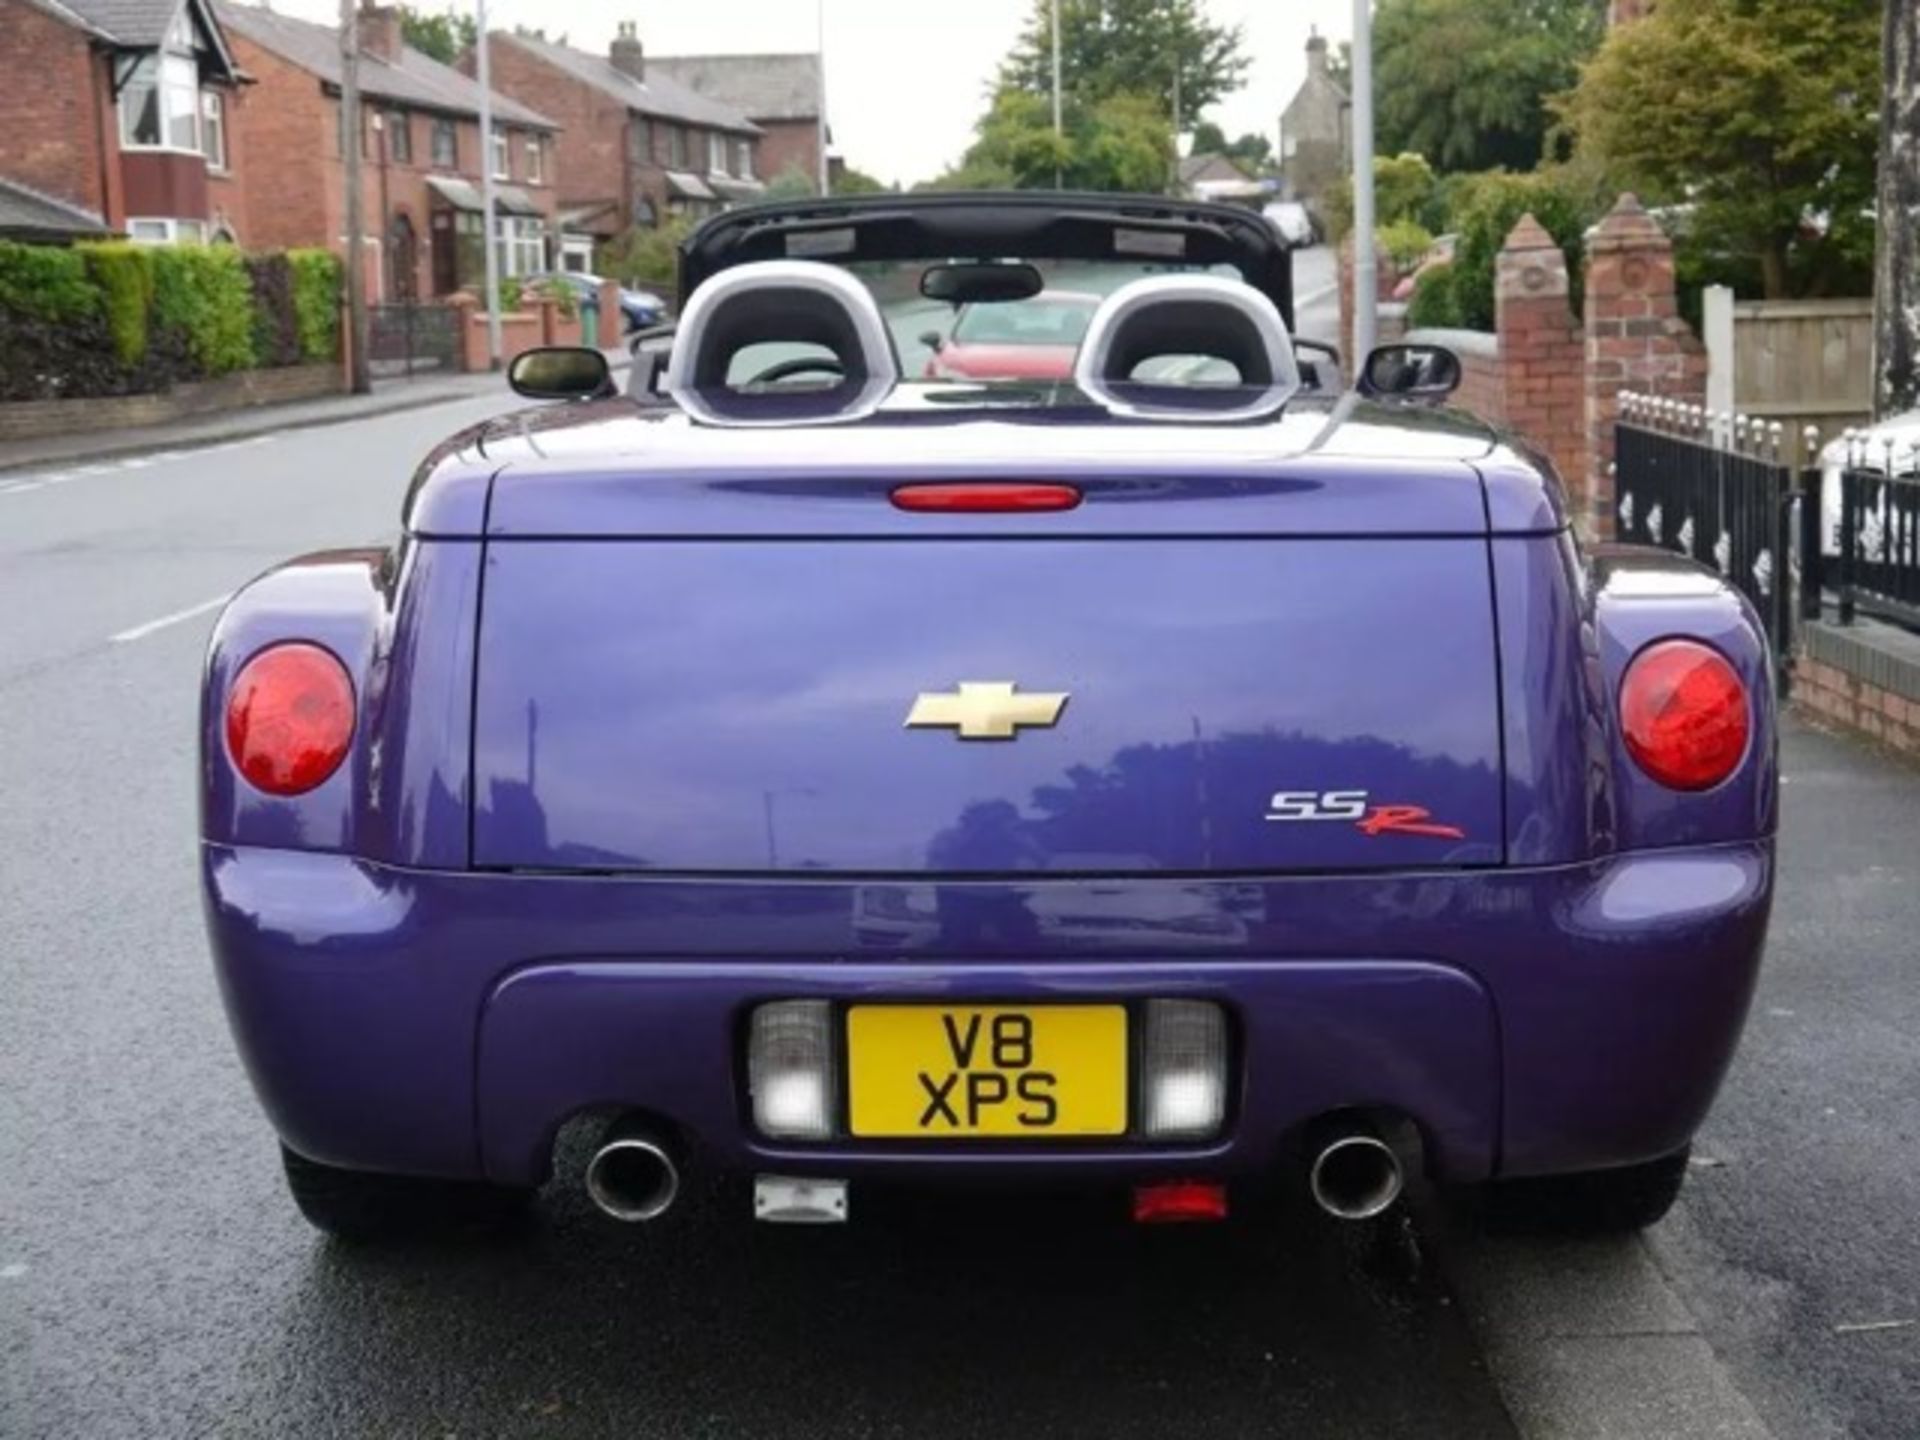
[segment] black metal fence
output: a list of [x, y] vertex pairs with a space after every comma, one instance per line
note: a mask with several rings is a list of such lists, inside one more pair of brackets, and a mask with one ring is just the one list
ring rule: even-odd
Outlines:
[[459, 311], [452, 306], [434, 303], [403, 303], [369, 306], [369, 357], [376, 374], [409, 374], [425, 370], [457, 370], [460, 365]]
[[1794, 616], [1794, 509], [1811, 489], [1817, 494], [1818, 472], [1806, 437], [1788, 437], [1780, 426], [1712, 415], [1700, 408], [1661, 398], [1623, 392], [1615, 439], [1616, 536], [1623, 542], [1652, 545], [1686, 555], [1717, 570], [1746, 595], [1766, 622], [1783, 691]]
[[1920, 451], [1910, 450], [1902, 457], [1856, 438], [1849, 441], [1846, 463], [1839, 473], [1838, 535], [1821, 535], [1829, 568], [1825, 580], [1837, 594], [1840, 623], [1851, 624], [1858, 612], [1920, 630]]

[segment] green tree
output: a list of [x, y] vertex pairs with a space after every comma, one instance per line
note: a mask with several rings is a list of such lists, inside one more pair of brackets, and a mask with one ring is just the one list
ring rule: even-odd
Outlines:
[[400, 14], [403, 39], [407, 45], [445, 64], [452, 65], [458, 56], [475, 45], [477, 39], [476, 22], [472, 14], [453, 12], [431, 13], [402, 4]]
[[1223, 130], [1213, 122], [1203, 120], [1194, 125], [1191, 132], [1192, 143], [1191, 152], [1196, 155], [1217, 153], [1224, 154], [1228, 151], [1229, 142]]
[[1251, 131], [1231, 141], [1216, 123], [1202, 120], [1193, 127], [1191, 153], [1197, 155], [1217, 153], [1227, 156], [1249, 172], [1256, 175], [1270, 169], [1272, 164], [1272, 142], [1265, 136]]
[[1549, 99], [1574, 85], [1581, 64], [1598, 47], [1603, 29], [1603, 0], [1379, 0], [1374, 27], [1377, 149], [1382, 153], [1419, 152], [1442, 171], [1534, 168], [1547, 154], [1551, 121]]
[[1688, 202], [1686, 246], [1755, 262], [1767, 297], [1821, 293], [1872, 262], [1873, 228], [1871, 218], [1880, 94], [1880, 0], [1664, 0], [1647, 19], [1616, 29], [1585, 72], [1563, 112], [1580, 139], [1621, 183], [1636, 186], [1649, 201]]
[[832, 193], [839, 195], [855, 195], [887, 192], [895, 188], [885, 184], [873, 176], [850, 166], [843, 166], [832, 178]]
[[[1176, 73], [1180, 114], [1196, 116], [1239, 88], [1250, 62], [1243, 54], [1241, 28], [1217, 25], [1206, 18], [1201, 0], [1060, 0], [1062, 85], [1064, 94], [1089, 106], [1120, 94], [1150, 96], [1167, 117], [1175, 111]], [[998, 85], [1038, 96], [1052, 95], [1051, 0], [1034, 0], [1027, 24], [1001, 68]]]
[[1070, 189], [1159, 193], [1167, 189], [1173, 148], [1170, 121], [1151, 95], [1118, 93], [1088, 105], [1076, 99], [1065, 108], [1063, 136], [1054, 134], [1049, 100], [1013, 87], [1003, 87], [976, 126], [976, 139], [959, 164], [927, 188], [1053, 188], [1057, 179]]

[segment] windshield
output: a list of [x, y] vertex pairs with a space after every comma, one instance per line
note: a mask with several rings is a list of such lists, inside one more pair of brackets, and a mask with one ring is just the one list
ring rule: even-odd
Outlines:
[[[1070, 378], [1078, 348], [1099, 303], [1110, 292], [1142, 276], [1207, 272], [1239, 278], [1231, 265], [1197, 266], [1148, 261], [1033, 260], [1045, 287], [1026, 300], [957, 305], [923, 296], [920, 279], [937, 261], [857, 261], [843, 267], [871, 290], [891, 331], [905, 382], [961, 379], [988, 382]], [[730, 363], [728, 384], [737, 388], [817, 388], [834, 383], [830, 353], [818, 346], [784, 342], [744, 347]], [[1171, 364], [1156, 360], [1154, 379], [1183, 384], [1219, 384], [1233, 377], [1211, 364]]]
[[1077, 346], [1084, 335], [1098, 302], [1096, 297], [1050, 297], [1044, 294], [1027, 300], [968, 305], [962, 308], [950, 334], [953, 341], [961, 343], [1048, 346]]

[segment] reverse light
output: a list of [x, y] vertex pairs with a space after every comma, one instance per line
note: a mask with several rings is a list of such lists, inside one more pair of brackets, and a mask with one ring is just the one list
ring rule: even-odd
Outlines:
[[1681, 791], [1701, 791], [1719, 784], [1737, 768], [1746, 753], [1751, 725], [1749, 696], [1742, 679], [1722, 654], [1699, 641], [1672, 638], [1647, 646], [1630, 662], [1620, 688], [1620, 717], [1626, 745], [1639, 767], [1659, 784]]
[[1146, 1003], [1143, 1024], [1139, 1102], [1140, 1131], [1148, 1140], [1197, 1140], [1211, 1137], [1220, 1129], [1225, 1117], [1227, 1086], [1227, 1041], [1224, 1011], [1214, 1003], [1184, 1000], [1151, 1000]]
[[1045, 483], [964, 482], [956, 483], [918, 483], [898, 486], [891, 491], [892, 503], [899, 509], [915, 512], [983, 513], [1052, 512], [1074, 509], [1082, 499], [1081, 490], [1074, 485]]
[[748, 1053], [748, 1082], [756, 1129], [767, 1137], [794, 1140], [822, 1140], [832, 1138], [836, 1129], [837, 1093], [831, 1005], [827, 1001], [796, 1000], [762, 1004], [752, 1012]]
[[332, 776], [346, 756], [356, 723], [353, 685], [344, 665], [330, 651], [305, 641], [272, 645], [251, 657], [237, 674], [228, 695], [225, 719], [226, 744], [233, 763], [250, 784], [271, 795], [294, 796], [311, 791]]

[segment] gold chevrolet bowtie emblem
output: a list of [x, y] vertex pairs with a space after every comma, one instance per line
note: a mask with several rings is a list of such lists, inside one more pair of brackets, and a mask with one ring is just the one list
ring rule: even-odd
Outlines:
[[910, 728], [955, 728], [959, 738], [977, 740], [1012, 740], [1021, 726], [1050, 727], [1057, 722], [1070, 696], [1065, 692], [1016, 694], [1016, 685], [1006, 682], [961, 682], [956, 693], [926, 692], [919, 694], [904, 724]]

